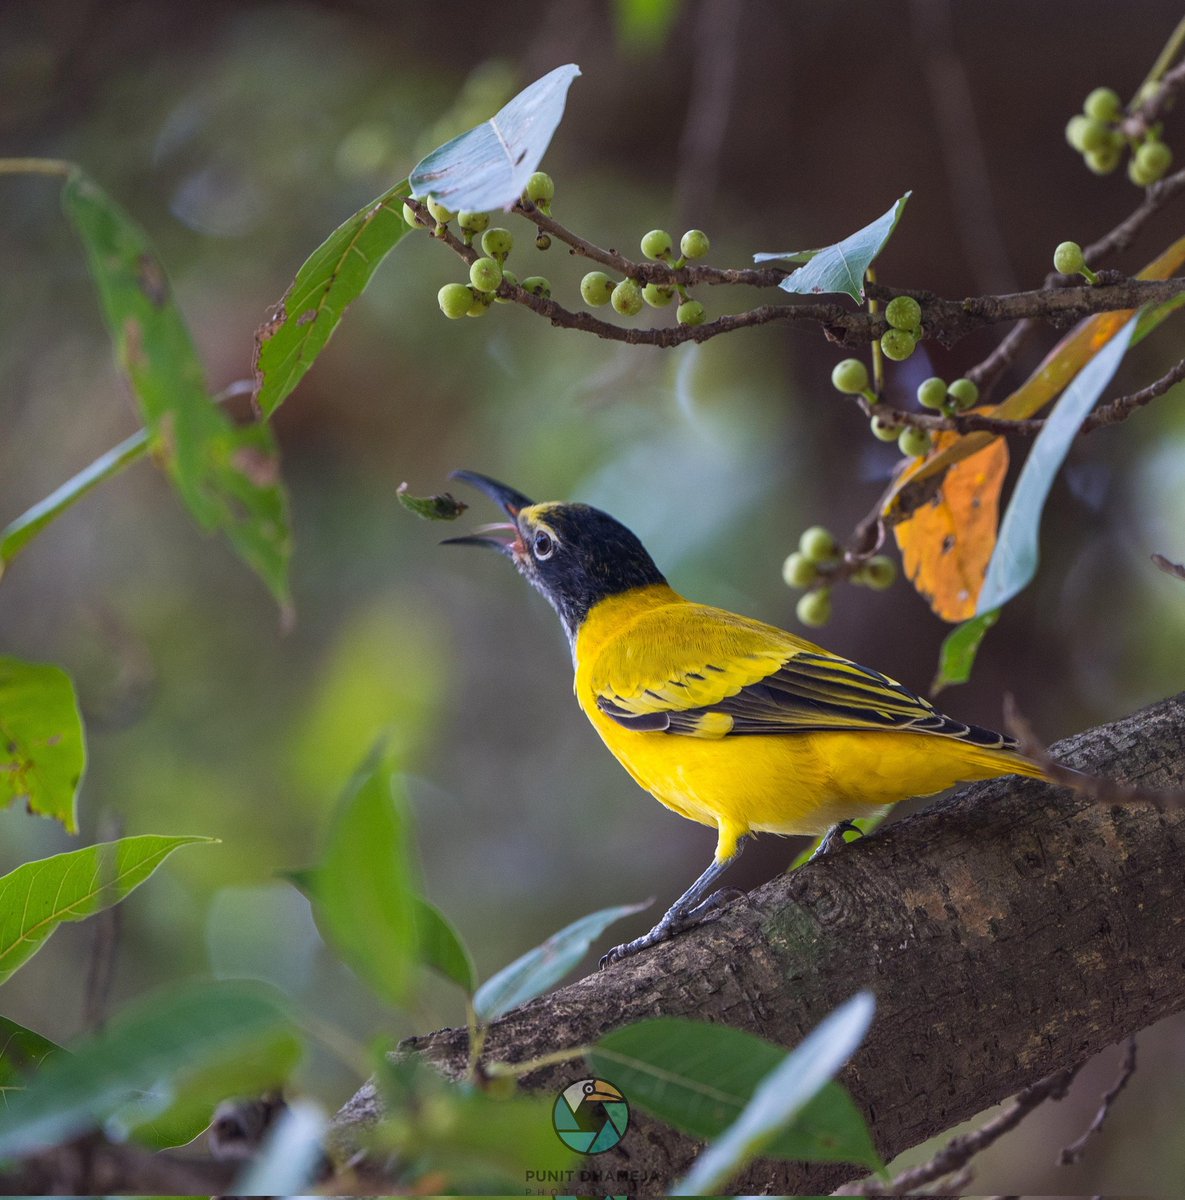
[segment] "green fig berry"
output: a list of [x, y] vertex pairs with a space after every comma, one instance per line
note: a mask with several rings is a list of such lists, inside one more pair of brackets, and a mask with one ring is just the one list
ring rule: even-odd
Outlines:
[[979, 401], [979, 388], [972, 380], [965, 378], [960, 378], [951, 382], [947, 390], [949, 398], [953, 401], [953, 407], [958, 411], [964, 411], [972, 407]]
[[543, 299], [550, 299], [551, 293], [551, 286], [548, 280], [541, 276], [529, 276], [521, 281], [520, 286], [529, 293]]
[[658, 308], [665, 307], [672, 303], [675, 295], [675, 288], [654, 283], [649, 283], [643, 289], [643, 300], [652, 307]]
[[457, 215], [457, 222], [460, 229], [471, 238], [475, 235], [487, 229], [489, 225], [489, 214], [485, 212], [476, 212], [460, 211]]
[[1085, 154], [1105, 150], [1113, 147], [1112, 131], [1108, 125], [1101, 121], [1083, 117], [1084, 124], [1078, 128], [1082, 152]]
[[1068, 144], [1079, 153], [1084, 153], [1087, 148], [1084, 142], [1084, 135], [1090, 119], [1082, 114], [1076, 114], [1069, 119], [1065, 129], [1065, 137]]
[[1105, 122], [1113, 122], [1120, 114], [1122, 103], [1120, 97], [1113, 89], [1105, 87], [1099, 87], [1090, 92], [1084, 103], [1083, 110], [1086, 116], [1095, 120]]
[[931, 447], [931, 437], [928, 431], [912, 427], [908, 427], [902, 430], [898, 438], [898, 446], [904, 456], [919, 458], [924, 457], [929, 451]]
[[1122, 157], [1120, 150], [1111, 144], [1103, 148], [1087, 152], [1083, 158], [1088, 168], [1097, 175], [1104, 175], [1112, 173], [1120, 163]]
[[589, 307], [599, 307], [610, 302], [615, 286], [614, 280], [604, 272], [594, 271], [584, 275], [580, 285], [581, 296]]
[[414, 229], [418, 229], [424, 227], [417, 213], [413, 210], [409, 204], [404, 203], [402, 207], [402, 217], [405, 223], [410, 227]]
[[641, 240], [641, 249], [645, 257], [654, 260], [664, 260], [670, 257], [673, 247], [673, 242], [671, 236], [666, 230], [654, 229], [645, 234]]
[[842, 394], [860, 394], [869, 388], [869, 377], [867, 367], [861, 359], [849, 358], [841, 361], [832, 369], [831, 380], [833, 387]]
[[884, 590], [890, 587], [895, 581], [897, 577], [897, 566], [894, 560], [884, 555], [875, 555], [862, 564], [857, 573], [861, 578], [861, 582], [874, 590]]
[[903, 361], [912, 355], [918, 341], [912, 332], [902, 329], [890, 328], [882, 336], [880, 340], [881, 350], [888, 359], [895, 361]]
[[800, 552], [794, 552], [785, 559], [782, 573], [783, 579], [787, 586], [794, 588], [802, 588], [811, 587], [818, 579], [819, 575], [818, 566]]
[[831, 593], [829, 588], [819, 588], [805, 593], [799, 600], [796, 607], [796, 614], [799, 621], [809, 627], [820, 627], [826, 625], [830, 619], [832, 610]]
[[885, 310], [885, 319], [892, 328], [910, 331], [916, 330], [920, 326], [922, 314], [920, 305], [912, 296], [896, 296], [888, 303]]
[[440, 225], [448, 224], [457, 214], [434, 199], [433, 197], [429, 196], [426, 201], [426, 205], [431, 215]]
[[803, 531], [799, 543], [799, 552], [814, 565], [834, 561], [840, 557], [840, 547], [829, 530], [821, 526], [813, 526]]
[[938, 377], [930, 377], [917, 387], [917, 397], [919, 404], [923, 407], [931, 409], [941, 409], [947, 399], [948, 389], [946, 382]]
[[696, 300], [689, 299], [679, 305], [676, 312], [676, 317], [679, 324], [687, 326], [697, 326], [704, 323], [706, 316], [703, 304]]
[[872, 417], [870, 424], [871, 431], [877, 439], [886, 442], [895, 442], [898, 438], [902, 428], [898, 425], [887, 421], [883, 417], [877, 415]]
[[544, 232], [539, 232], [535, 239], [535, 245], [538, 250], [545, 251], [549, 249], [552, 243], [551, 236]]
[[475, 260], [470, 266], [470, 280], [475, 289], [484, 293], [491, 293], [497, 290], [503, 276], [502, 270], [498, 262], [493, 257], [485, 257]]
[[458, 319], [465, 316], [474, 299], [473, 293], [467, 285], [459, 283], [449, 283], [440, 288], [438, 292], [438, 304], [443, 314], [450, 319]]
[[474, 318], [481, 317], [487, 314], [490, 308], [493, 296], [482, 293], [477, 293], [465, 315]]
[[704, 231], [697, 229], [692, 229], [683, 234], [680, 241], [680, 252], [687, 259], [697, 259], [706, 256], [710, 249], [710, 240]]
[[555, 184], [550, 175], [545, 172], [539, 171], [532, 174], [527, 181], [523, 193], [524, 198], [542, 208], [549, 205], [555, 194]]
[[1149, 173], [1141, 167], [1137, 158], [1133, 156], [1127, 163], [1126, 172], [1130, 182], [1139, 187], [1144, 188], [1151, 187], [1156, 181], [1156, 177]]
[[497, 226], [486, 230], [482, 235], [481, 242], [481, 248], [484, 254], [496, 260], [502, 264], [513, 248], [513, 236], [509, 230]]
[[611, 304], [615, 311], [624, 316], [635, 316], [643, 309], [644, 305], [641, 286], [635, 279], [627, 278], [616, 285], [611, 295]]
[[1059, 244], [1055, 250], [1053, 258], [1054, 268], [1060, 273], [1069, 275], [1078, 274], [1085, 264], [1085, 258], [1081, 247], [1077, 242], [1066, 241]]
[[1150, 177], [1153, 182], [1160, 179], [1170, 167], [1173, 158], [1171, 149], [1162, 141], [1145, 141], [1137, 150], [1133, 161], [1138, 165], [1142, 173]]

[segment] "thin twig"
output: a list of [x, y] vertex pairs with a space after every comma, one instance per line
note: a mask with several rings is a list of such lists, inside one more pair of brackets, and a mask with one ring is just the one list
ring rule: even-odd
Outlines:
[[1012, 696], [1007, 693], [1004, 698], [1004, 721], [1006, 729], [1017, 741], [1020, 752], [1038, 764], [1050, 782], [1066, 787], [1098, 803], [1115, 804], [1148, 803], [1162, 809], [1173, 809], [1185, 807], [1185, 791], [1147, 789], [1098, 776], [1088, 775], [1065, 766], [1053, 758], [1045, 747], [1036, 737], [1030, 725], [1019, 711]]
[[1136, 1070], [1137, 1060], [1137, 1039], [1133, 1036], [1127, 1040], [1124, 1055], [1118, 1076], [1113, 1084], [1102, 1097], [1098, 1111], [1085, 1132], [1075, 1141], [1061, 1150], [1057, 1161], [1058, 1165], [1073, 1165], [1081, 1160], [1090, 1141], [1100, 1132], [1117, 1098], [1127, 1085]]
[[1032, 1111], [1049, 1099], [1059, 1100], [1065, 1096], [1073, 1079], [1080, 1069], [1080, 1065], [1056, 1072], [1021, 1091], [1007, 1108], [979, 1129], [954, 1137], [927, 1162], [906, 1170], [887, 1182], [870, 1177], [839, 1189], [833, 1195], [878, 1196], [894, 1196], [905, 1195], [953, 1173], [962, 1171], [974, 1156], [993, 1144], [1013, 1129]]

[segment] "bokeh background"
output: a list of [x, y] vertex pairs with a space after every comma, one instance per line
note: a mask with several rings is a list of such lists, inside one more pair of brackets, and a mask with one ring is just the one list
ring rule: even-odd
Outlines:
[[[609, 509], [637, 531], [681, 591], [797, 628], [779, 566], [805, 526], [822, 521], [843, 535], [867, 511], [896, 459], [827, 382], [836, 355], [815, 332], [771, 326], [664, 354], [552, 329], [523, 309], [498, 306], [482, 321], [445, 322], [434, 297], [460, 263], [423, 236], [400, 244], [276, 421], [294, 517], [296, 626], [285, 634], [268, 595], [221, 541], [201, 537], [159, 473], [144, 462], [94, 494], [29, 548], [0, 585], [0, 645], [5, 653], [63, 664], [77, 680], [92, 756], [81, 800], [82, 840], [144, 832], [208, 834], [222, 844], [183, 851], [122, 907], [112, 1006], [166, 982], [209, 973], [265, 977], [363, 1043], [461, 1020], [457, 999], [430, 987], [415, 1014], [386, 1012], [320, 943], [305, 902], [276, 873], [313, 862], [343, 783], [380, 731], [390, 731], [406, 765], [427, 892], [465, 934], [486, 974], [573, 918], [610, 903], [676, 895], [707, 861], [714, 837], [649, 801], [605, 754], [573, 702], [566, 646], [554, 616], [499, 559], [436, 545], [442, 533], [399, 508], [395, 487], [434, 493], [459, 465], [496, 475], [538, 499], [579, 498]], [[1095, 179], [1063, 142], [1063, 125], [1094, 85], [1132, 93], [1181, 14], [1174, 3], [1043, 5], [687, 0], [445, 6], [209, 0], [198, 6], [139, 0], [19, 0], [0, 9], [0, 153], [73, 158], [125, 205], [156, 241], [217, 389], [250, 376], [253, 332], [305, 257], [336, 224], [403, 175], [425, 151], [489, 115], [528, 81], [569, 60], [583, 69], [544, 165], [557, 179], [556, 215], [592, 240], [629, 250], [649, 227], [707, 229], [714, 263], [744, 265], [752, 252], [827, 244], [874, 218], [909, 188], [914, 198], [879, 267], [884, 280], [955, 296], [1037, 285], [1059, 240], [1093, 240], [1139, 202], [1124, 174]], [[1182, 586], [1149, 565], [1150, 551], [1185, 558], [1185, 419], [1178, 390], [1126, 424], [1083, 441], [1055, 487], [1045, 521], [1041, 574], [986, 640], [973, 682], [942, 697], [948, 711], [997, 726], [1006, 689], [1047, 740], [1120, 715], [1184, 685]], [[0, 179], [0, 523], [12, 518], [139, 425], [112, 358], [81, 251], [59, 211], [53, 179]], [[1185, 1171], [1185, 1022], [1169, 1021], [1143, 1036], [1143, 1066], [1082, 1167], [1053, 1169], [1057, 1149], [1085, 1127], [1118, 1057], [1103, 1055], [1059, 1106], [1047, 1106], [981, 1161], [979, 1191], [1162, 1192]], [[945, 628], [903, 583], [887, 593], [840, 591], [826, 644], [925, 690]], [[4, 991], [3, 1013], [62, 1041], [81, 1030], [93, 928], [65, 927]], [[51, 822], [0, 812], [0, 868], [77, 845]], [[895, 368], [891, 387], [905, 397], [926, 374], [958, 375], [992, 347], [986, 334]], [[584, 264], [518, 237], [517, 274], [544, 273], [572, 306]], [[1133, 354], [1116, 386], [1149, 381], [1182, 354], [1172, 324]], [[336, 1060], [313, 1054], [303, 1084], [332, 1108], [358, 1083]], [[745, 856], [733, 881], [752, 887], [783, 868], [796, 847], [769, 837]], [[1182, 232], [1180, 204], [1158, 219], [1119, 266], [1136, 269]], [[703, 296], [711, 315], [758, 299], [716, 289]]]

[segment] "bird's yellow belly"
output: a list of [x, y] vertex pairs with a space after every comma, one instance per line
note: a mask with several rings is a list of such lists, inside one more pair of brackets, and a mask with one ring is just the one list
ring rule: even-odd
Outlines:
[[1008, 762], [951, 739], [905, 732], [815, 732], [774, 736], [752, 735], [710, 739], [626, 730], [596, 711], [589, 716], [604, 741], [638, 784], [672, 810], [692, 820], [719, 828], [718, 860], [732, 856], [737, 839], [750, 832], [818, 836], [840, 821], [869, 815], [877, 809], [912, 796], [929, 796], [959, 782], [1007, 773]]

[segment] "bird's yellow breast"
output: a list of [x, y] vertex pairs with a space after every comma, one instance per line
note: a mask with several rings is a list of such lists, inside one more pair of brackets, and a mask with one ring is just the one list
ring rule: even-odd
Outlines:
[[653, 696], [656, 708], [674, 703], [685, 710], [715, 704], [768, 676], [798, 653], [827, 653], [788, 632], [720, 610], [688, 602], [663, 583], [609, 597], [595, 606], [579, 629], [574, 645], [576, 697], [598, 734], [638, 784], [680, 815], [719, 829], [718, 862], [732, 856], [738, 839], [749, 832], [819, 835], [839, 821], [865, 815], [907, 797], [931, 795], [960, 781], [1034, 769], [1016, 756], [951, 738], [904, 730], [832, 730], [729, 736], [726, 728], [700, 728], [695, 735], [628, 728], [597, 706], [609, 687], [615, 694]]

